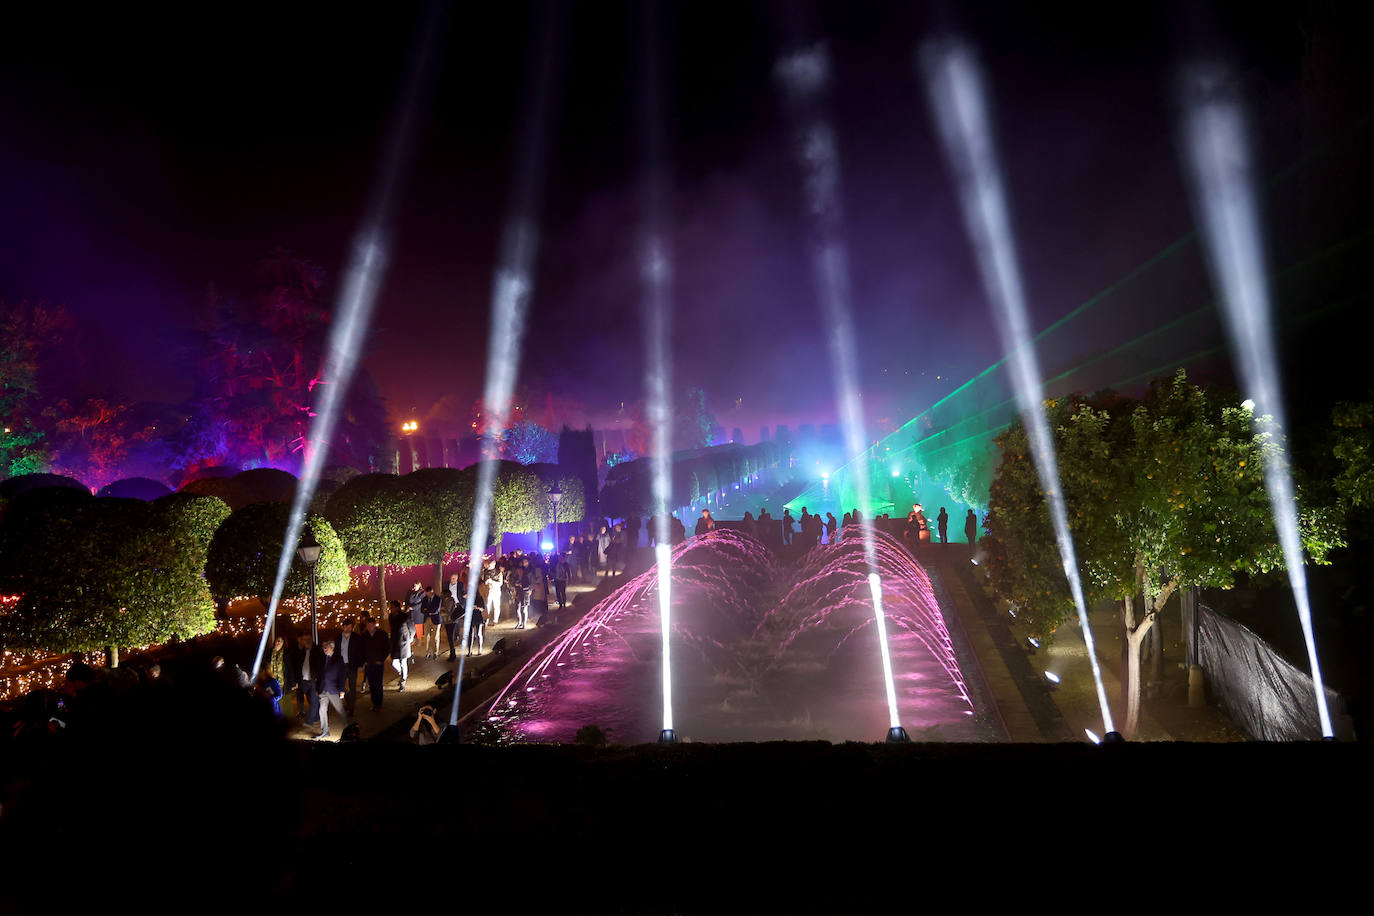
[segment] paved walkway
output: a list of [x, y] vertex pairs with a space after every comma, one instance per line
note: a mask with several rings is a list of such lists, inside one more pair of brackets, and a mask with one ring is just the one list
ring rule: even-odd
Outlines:
[[[940, 571], [1004, 723], [1011, 742], [1077, 741], [1086, 739], [1086, 729], [1102, 735], [1102, 717], [1081, 626], [1075, 620], [1061, 627], [1051, 642], [1031, 654], [1026, 639], [1030, 631], [1009, 612], [1007, 603], [996, 597], [986, 583], [985, 573], [971, 563], [973, 551], [965, 542], [923, 547], [917, 560]], [[1243, 740], [1215, 708], [1192, 709], [1187, 706], [1187, 676], [1181, 665], [1183, 654], [1177, 611], [1170, 609], [1163, 616], [1165, 652], [1162, 676], [1157, 683], [1149, 683], [1149, 666], [1145, 666], [1146, 691], [1136, 741], [1220, 741]], [[1115, 615], [1094, 611], [1091, 624], [1106, 693], [1118, 729], [1125, 711], [1121, 696], [1122, 657], [1120, 623]], [[1052, 689], [1045, 672], [1058, 674], [1061, 683]]]
[[[571, 584], [568, 590], [569, 606], [559, 617], [559, 625], [516, 629], [516, 619], [503, 617], [497, 625], [487, 625], [482, 654], [466, 658], [463, 665], [465, 685], [461, 700], [461, 713], [465, 714], [489, 698], [492, 692], [489, 686], [513, 675], [525, 658], [564, 629], [569, 620], [579, 617], [625, 579], [618, 577], [598, 584]], [[439, 724], [446, 724], [452, 697], [452, 683], [441, 690], [437, 684], [439, 678], [449, 672], [457, 673], [458, 661], [448, 661], [448, 640], [444, 635], [438, 659], [423, 659], [424, 639], [415, 641], [421, 655], [411, 658], [405, 692], [399, 691], [399, 676], [388, 662], [384, 668], [383, 704], [379, 710], [372, 710], [369, 696], [361, 689], [361, 672], [359, 698], [352, 720], [359, 725], [361, 740], [406, 738], [420, 706], [430, 703], [442, 708]], [[288, 737], [299, 740], [315, 740], [320, 727], [295, 716], [295, 699], [289, 692], [283, 699], [283, 709], [291, 726]], [[330, 738], [318, 740], [337, 741], [347, 723], [336, 722], [337, 714], [330, 710]], [[508, 672], [499, 671], [508, 664], [512, 666]], [[493, 650], [503, 640], [502, 651]]]

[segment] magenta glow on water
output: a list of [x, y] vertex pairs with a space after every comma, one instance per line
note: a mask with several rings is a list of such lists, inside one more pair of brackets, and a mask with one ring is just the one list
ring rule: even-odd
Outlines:
[[[887, 733], [889, 719], [863, 541], [857, 537], [815, 548], [795, 567], [775, 567], [770, 551], [757, 541], [736, 531], [720, 530], [674, 548], [671, 569], [674, 726], [680, 737], [704, 741], [807, 739], [875, 741]], [[581, 726], [596, 725], [614, 742], [636, 743], [656, 738], [660, 727], [659, 683], [662, 648], [658, 609], [657, 567], [631, 580], [530, 660], [488, 710], [485, 726], [500, 741], [571, 742]], [[980, 741], [969, 693], [929, 577], [896, 540], [874, 532], [900, 716], [914, 737]]]

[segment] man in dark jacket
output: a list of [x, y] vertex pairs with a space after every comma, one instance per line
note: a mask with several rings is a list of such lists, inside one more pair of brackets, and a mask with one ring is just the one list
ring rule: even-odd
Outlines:
[[567, 588], [571, 575], [571, 566], [567, 555], [560, 554], [555, 562], [552, 579], [560, 610], [565, 607]]
[[342, 630], [336, 644], [336, 649], [344, 670], [344, 706], [350, 716], [356, 708], [357, 694], [357, 674], [365, 662], [362, 636], [355, 633], [355, 621], [351, 616], [342, 621]]
[[305, 715], [305, 699], [301, 684], [301, 674], [308, 645], [308, 639], [304, 644], [299, 637], [293, 642], [288, 640], [283, 652], [283, 676], [281, 685], [284, 691], [294, 691], [297, 716], [303, 719]]
[[[365, 673], [374, 710], [380, 709], [382, 703], [383, 667], [390, 652], [390, 640], [387, 634], [378, 627], [376, 618], [369, 617], [366, 622], [362, 643]], [[399, 608], [399, 603], [393, 600], [390, 604]]]
[[393, 666], [400, 678], [398, 692], [404, 692], [408, 675], [408, 665], [415, 637], [415, 628], [410, 612], [401, 608], [400, 603], [393, 600], [389, 624], [391, 630], [389, 647]]
[[317, 737], [322, 739], [330, 736], [328, 716], [330, 705], [346, 721], [348, 717], [344, 707], [345, 679], [345, 668], [341, 657], [335, 653], [335, 642], [331, 639], [323, 642], [318, 649], [319, 655], [319, 673], [317, 679], [319, 702], [319, 723], [322, 730]]
[[307, 724], [314, 725], [318, 719], [320, 710], [318, 688], [324, 669], [324, 657], [320, 646], [311, 646], [311, 638], [309, 634], [303, 633], [298, 637], [303, 656], [299, 685], [299, 691], [304, 696], [307, 706], [305, 718]]
[[432, 586], [425, 586], [421, 604], [422, 620], [425, 626], [425, 658], [437, 658], [440, 639], [441, 627], [443, 622], [441, 614], [442, 598], [437, 594]]

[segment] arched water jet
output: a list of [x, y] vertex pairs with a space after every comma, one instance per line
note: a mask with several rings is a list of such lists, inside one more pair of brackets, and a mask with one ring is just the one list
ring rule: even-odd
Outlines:
[[[818, 295], [825, 313], [837, 399], [847, 454], [851, 457], [861, 454], [867, 447], [866, 425], [860, 402], [857, 351], [853, 323], [847, 249], [844, 242], [838, 146], [826, 104], [830, 75], [830, 60], [824, 44], [794, 52], [778, 61], [774, 73], [784, 93], [795, 132], [794, 151], [803, 174], [805, 195], [812, 222], [812, 259]], [[871, 526], [859, 526], [867, 563], [871, 605], [881, 660], [889, 716], [888, 741], [906, 741], [899, 714], [882, 600], [881, 577], [878, 573]], [[854, 478], [859, 505], [870, 506], [870, 483], [867, 464], [859, 461]]]
[[[727, 529], [673, 548], [671, 575], [677, 732], [701, 740], [807, 739], [870, 740], [885, 720], [871, 647], [853, 637], [872, 626], [864, 548], [858, 539], [813, 549], [800, 566], [775, 566], [770, 550], [751, 537]], [[579, 727], [595, 723], [618, 740], [634, 741], [655, 719], [654, 688], [659, 672], [658, 568], [633, 578], [530, 660], [492, 703], [486, 728], [500, 741], [572, 741]], [[930, 580], [899, 543], [880, 533], [874, 538], [894, 653], [904, 672], [895, 689], [903, 721], [965, 741], [984, 737]]]

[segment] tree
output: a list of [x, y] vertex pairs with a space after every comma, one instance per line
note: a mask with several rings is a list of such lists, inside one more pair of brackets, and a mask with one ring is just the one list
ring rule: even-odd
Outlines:
[[[301, 463], [313, 444], [308, 440], [315, 408], [324, 386], [335, 381], [322, 376], [329, 319], [322, 269], [288, 251], [279, 249], [261, 262], [246, 293], [234, 299], [208, 295], [202, 322], [203, 343], [197, 369], [199, 384], [187, 424], [177, 439], [176, 467], [187, 470], [218, 463], [292, 465]], [[356, 375], [345, 395], [332, 446], [336, 461], [369, 468], [380, 457], [385, 439], [385, 410], [370, 378], [362, 371]]]
[[26, 302], [10, 304], [0, 297], [0, 477], [41, 472], [48, 468], [48, 455], [44, 446], [47, 431], [41, 419], [40, 366], [44, 349], [57, 343], [71, 326], [71, 318], [64, 308]]
[[202, 634], [213, 629], [213, 604], [202, 574], [211, 535], [229, 511], [220, 501], [204, 497], [171, 495], [150, 503], [137, 500], [94, 499], [78, 491], [50, 488], [16, 497], [0, 527], [0, 586], [22, 596], [16, 607], [0, 619], [0, 641], [8, 646], [59, 651], [107, 650], [111, 665], [117, 665], [120, 646], [152, 644]]
[[556, 485], [562, 494], [558, 505], [557, 520], [559, 524], [582, 521], [586, 516], [586, 502], [581, 479], [577, 475], [565, 470], [556, 464], [546, 463], [528, 464], [527, 469], [537, 475], [545, 492], [546, 516], [545, 527], [553, 524], [554, 518], [552, 502], [547, 495]]
[[526, 420], [521, 420], [508, 427], [501, 435], [501, 453], [504, 458], [526, 465], [537, 463], [549, 463], [557, 460], [558, 448], [558, 438], [550, 431], [536, 423]]
[[597, 503], [598, 487], [598, 474], [593, 431], [589, 426], [583, 430], [574, 430], [564, 425], [559, 437], [557, 463], [582, 481], [585, 505], [584, 517], [592, 517], [600, 513]]
[[1339, 463], [1339, 470], [1332, 483], [1342, 504], [1349, 509], [1365, 509], [1374, 505], [1374, 401], [1343, 402], [1336, 405], [1332, 412], [1332, 425], [1335, 432], [1330, 450]]
[[425, 546], [426, 534], [417, 522], [422, 510], [417, 503], [417, 488], [404, 484], [402, 478], [389, 474], [369, 474], [352, 478], [343, 484], [328, 500], [326, 514], [341, 540], [350, 564], [377, 566], [379, 595], [384, 613], [386, 608], [385, 566], [411, 566], [426, 562], [431, 558]]
[[704, 390], [700, 388], [689, 388], [684, 391], [674, 412], [673, 441], [677, 448], [686, 449], [704, 448], [711, 444], [713, 430], [717, 425], [714, 415], [706, 405], [706, 398]]
[[[1230, 588], [1239, 574], [1271, 571], [1283, 565], [1263, 476], [1264, 462], [1283, 459], [1282, 447], [1267, 434], [1254, 432], [1251, 414], [1230, 398], [1211, 396], [1189, 383], [1182, 371], [1171, 380], [1155, 384], [1138, 403], [1110, 394], [1046, 402], [1059, 460], [1062, 487], [1087, 601], [1118, 600], [1126, 646], [1123, 734], [1133, 736], [1138, 724], [1141, 692], [1140, 649], [1171, 596], [1180, 587]], [[1073, 610], [1044, 500], [1023, 430], [1018, 423], [997, 439], [1003, 456], [992, 489], [988, 522], [989, 571], [1000, 594], [1022, 607], [1023, 617], [1045, 637]], [[1302, 533], [1309, 560], [1321, 564], [1340, 541], [1321, 507], [1303, 507]]]
[[436, 591], [443, 589], [443, 558], [450, 552], [470, 549], [476, 486], [476, 469], [429, 468], [415, 471], [400, 478], [404, 501], [413, 514], [411, 525], [417, 529], [422, 562], [434, 563]]
[[194, 480], [183, 485], [179, 492], [215, 497], [225, 502], [234, 512], [257, 501], [253, 492], [243, 483], [233, 479], [213, 477]]
[[505, 532], [518, 533], [539, 531], [544, 525], [547, 512], [547, 494], [539, 477], [521, 465], [508, 461], [499, 461], [493, 495], [491, 531], [498, 534]]
[[[291, 509], [287, 503], [258, 503], [234, 511], [218, 528], [210, 544], [205, 572], [211, 593], [221, 601], [237, 596], [257, 596], [267, 607], [274, 587]], [[323, 549], [315, 568], [318, 595], [340, 594], [349, 587], [349, 568], [342, 542], [329, 522], [321, 516], [310, 513], [306, 522]], [[292, 559], [282, 598], [296, 597], [309, 593], [309, 572], [296, 555], [292, 544]]]

